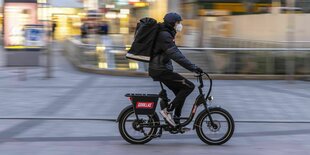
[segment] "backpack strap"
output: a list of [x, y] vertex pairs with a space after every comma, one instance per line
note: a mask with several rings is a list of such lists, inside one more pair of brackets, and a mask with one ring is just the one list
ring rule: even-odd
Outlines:
[[[158, 23], [158, 30], [156, 31], [158, 31], [154, 42], [153, 45], [152, 49], [154, 50], [154, 46], [155, 47], [157, 42], [157, 38], [160, 32], [166, 31], [167, 32], [171, 35], [173, 36], [176, 35], [172, 33], [174, 32], [172, 32], [167, 28], [161, 28], [160, 25], [162, 23]], [[151, 55], [150, 60], [151, 61], [153, 57], [154, 57], [161, 54], [161, 52], [157, 52], [157, 53], [153, 51]]]
[[160, 23], [158, 23], [157, 26], [157, 30], [156, 35], [154, 39], [154, 41], [152, 47], [152, 52], [150, 56], [150, 62], [155, 55], [156, 57], [154, 50], [154, 48], [157, 42], [157, 38], [159, 34], [161, 31], [160, 27]]

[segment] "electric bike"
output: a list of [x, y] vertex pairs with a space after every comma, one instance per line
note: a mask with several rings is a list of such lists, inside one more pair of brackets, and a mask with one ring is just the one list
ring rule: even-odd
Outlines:
[[[211, 145], [220, 145], [226, 143], [232, 136], [234, 132], [234, 121], [232, 116], [224, 109], [218, 106], [211, 106], [211, 102], [214, 98], [210, 95], [212, 90], [212, 80], [207, 73], [202, 73], [196, 76], [199, 82], [198, 90], [200, 91], [194, 103], [189, 117], [174, 118], [179, 124], [175, 127], [164, 121], [161, 122], [156, 112], [157, 101], [160, 99], [160, 104], [168, 104], [170, 100], [168, 99], [166, 91], [164, 88], [162, 83], [160, 83], [162, 91], [158, 94], [126, 94], [125, 96], [129, 98], [132, 104], [122, 110], [117, 120], [120, 133], [123, 139], [132, 144], [144, 144], [150, 141], [154, 138], [158, 138], [162, 136], [163, 131], [167, 131], [172, 134], [186, 133], [189, 128], [185, 128], [194, 120], [194, 123], [192, 129], [195, 130], [199, 138], [205, 143]], [[203, 89], [204, 85], [203, 78], [204, 75], [208, 77], [210, 83], [207, 95], [204, 94]], [[202, 105], [204, 108], [197, 116], [195, 120], [194, 119], [197, 108]]]

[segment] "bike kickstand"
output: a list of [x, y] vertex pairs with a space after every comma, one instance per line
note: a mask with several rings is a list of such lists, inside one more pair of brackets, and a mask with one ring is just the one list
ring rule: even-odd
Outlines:
[[153, 138], [160, 138], [162, 136], [163, 128], [164, 127], [160, 127], [160, 129], [158, 133], [159, 134], [154, 135]]

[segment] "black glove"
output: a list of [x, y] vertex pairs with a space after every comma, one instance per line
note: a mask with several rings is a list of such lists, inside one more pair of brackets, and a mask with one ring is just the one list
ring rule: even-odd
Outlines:
[[201, 68], [197, 67], [194, 71], [195, 73], [199, 74], [203, 73], [203, 70]]

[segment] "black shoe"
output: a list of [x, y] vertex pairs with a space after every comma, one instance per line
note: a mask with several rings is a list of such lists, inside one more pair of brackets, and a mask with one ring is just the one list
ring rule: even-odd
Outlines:
[[180, 117], [174, 116], [173, 119], [174, 117], [174, 121], [176, 125], [180, 125]]

